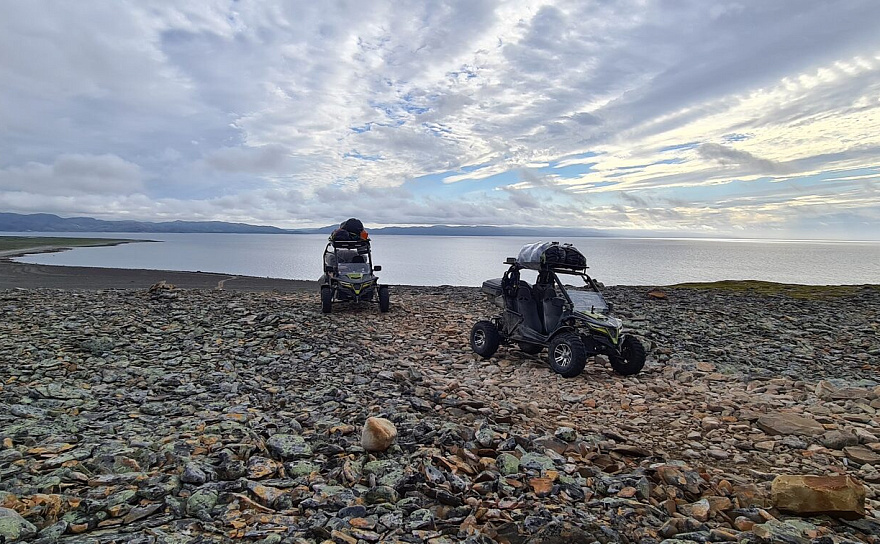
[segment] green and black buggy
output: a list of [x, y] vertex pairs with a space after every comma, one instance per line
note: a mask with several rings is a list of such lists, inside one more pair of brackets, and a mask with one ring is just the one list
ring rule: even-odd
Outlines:
[[370, 239], [346, 240], [330, 240], [323, 253], [324, 273], [320, 281], [322, 313], [331, 313], [333, 302], [376, 302], [383, 313], [390, 310], [390, 294], [388, 285], [379, 285], [379, 280], [375, 273], [381, 271], [381, 266], [373, 266]]
[[[546, 348], [550, 368], [567, 379], [581, 374], [589, 357], [601, 354], [607, 356], [614, 371], [622, 375], [636, 375], [644, 366], [646, 355], [643, 345], [635, 336], [625, 333], [620, 319], [611, 316], [611, 305], [605, 302], [597, 284], [586, 272], [586, 260], [574, 246], [552, 242], [540, 242], [522, 247], [518, 258], [508, 258], [504, 263], [510, 266], [503, 277], [484, 281], [480, 290], [504, 313], [491, 319], [478, 321], [471, 330], [470, 345], [474, 352], [485, 358], [492, 357], [501, 344], [515, 344], [527, 354], [538, 354]], [[584, 287], [576, 288], [562, 283], [560, 275], [583, 279]], [[521, 278], [521, 270], [537, 270], [537, 280], [532, 286]]]

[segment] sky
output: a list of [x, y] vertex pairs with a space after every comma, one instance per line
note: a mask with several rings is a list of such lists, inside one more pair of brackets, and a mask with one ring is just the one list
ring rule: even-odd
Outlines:
[[624, 234], [821, 239], [880, 239], [880, 3], [875, 0], [741, 0], [410, 1], [406, 0], [299, 1], [1, 0], [0, 5], [0, 211], [156, 221], [219, 220], [293, 228], [329, 225], [355, 215], [367, 225], [498, 225], [580, 227]]

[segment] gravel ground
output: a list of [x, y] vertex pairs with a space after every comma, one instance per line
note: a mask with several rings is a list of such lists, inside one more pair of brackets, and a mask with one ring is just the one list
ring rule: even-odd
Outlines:
[[[817, 542], [880, 542], [880, 289], [850, 288], [844, 295], [806, 299], [721, 289], [666, 289], [667, 300], [648, 299], [645, 287], [613, 287], [605, 292], [617, 312], [650, 348], [646, 369], [636, 377], [617, 377], [603, 360], [589, 362], [583, 375], [565, 380], [551, 373], [543, 358], [503, 346], [491, 360], [478, 359], [466, 344], [470, 325], [493, 312], [477, 289], [394, 287], [391, 312], [382, 315], [374, 305], [340, 307], [323, 316], [316, 291], [257, 292], [210, 289], [100, 290], [9, 289], [0, 294], [0, 535], [29, 542], [386, 542]], [[864, 515], [853, 519], [785, 514], [775, 508], [769, 486], [777, 475], [851, 475], [866, 497]], [[384, 453], [366, 453], [360, 446], [360, 429], [369, 415], [388, 418], [398, 427], [398, 442]]]

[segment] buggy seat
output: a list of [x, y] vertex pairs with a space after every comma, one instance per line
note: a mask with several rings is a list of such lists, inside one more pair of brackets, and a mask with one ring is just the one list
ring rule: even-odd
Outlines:
[[365, 273], [369, 272], [369, 266], [367, 257], [371, 250], [370, 245], [370, 241], [368, 240], [331, 240], [325, 250], [324, 257], [325, 272], [341, 273], [340, 265], [348, 265], [343, 267], [348, 269], [344, 272], [352, 272]]

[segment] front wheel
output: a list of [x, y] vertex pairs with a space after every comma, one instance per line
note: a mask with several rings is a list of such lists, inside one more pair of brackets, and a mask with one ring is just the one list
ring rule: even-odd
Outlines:
[[566, 378], [570, 378], [575, 377], [581, 374], [586, 364], [586, 349], [579, 335], [572, 333], [562, 333], [552, 339], [548, 348], [548, 359], [550, 367], [557, 373]]
[[327, 286], [321, 288], [322, 313], [327, 314], [331, 313], [332, 309], [332, 289]]
[[500, 344], [500, 336], [496, 327], [491, 321], [483, 320], [477, 322], [472, 328], [470, 336], [470, 344], [473, 351], [484, 358], [490, 358], [497, 350]]
[[645, 363], [646, 357], [645, 349], [639, 340], [634, 336], [628, 335], [622, 341], [620, 347], [620, 355], [611, 356], [609, 359], [612, 369], [619, 374], [625, 376], [637, 374], [643, 367]]
[[389, 289], [387, 285], [383, 285], [378, 287], [378, 303], [380, 312], [384, 313], [389, 311], [390, 307], [390, 296]]

